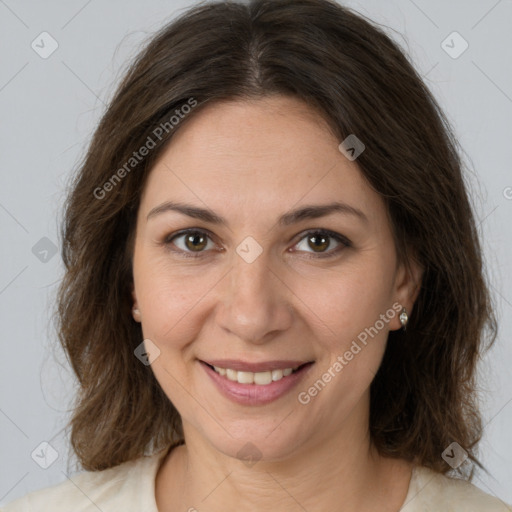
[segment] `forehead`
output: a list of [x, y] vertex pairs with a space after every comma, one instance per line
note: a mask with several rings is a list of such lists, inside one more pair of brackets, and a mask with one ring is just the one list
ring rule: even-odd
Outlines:
[[228, 208], [242, 217], [249, 217], [257, 212], [281, 212], [301, 203], [318, 204], [334, 201], [344, 201], [365, 210], [369, 217], [383, 214], [383, 202], [365, 181], [355, 161], [350, 161], [338, 150], [339, 140], [332, 134], [323, 118], [312, 108], [295, 98], [278, 96], [260, 100], [223, 102], [209, 105], [197, 112], [178, 131], [149, 174], [141, 203], [142, 213], [146, 213], [158, 203], [175, 199], [184, 200], [216, 210]]

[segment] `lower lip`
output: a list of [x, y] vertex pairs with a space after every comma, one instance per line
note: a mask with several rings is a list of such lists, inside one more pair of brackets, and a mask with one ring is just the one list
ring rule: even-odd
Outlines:
[[278, 399], [287, 393], [298, 384], [314, 363], [310, 363], [304, 366], [297, 371], [277, 381], [274, 381], [266, 385], [246, 384], [241, 384], [236, 381], [232, 381], [219, 374], [202, 361], [200, 361], [201, 365], [222, 394], [234, 402], [245, 405], [261, 405], [269, 403]]

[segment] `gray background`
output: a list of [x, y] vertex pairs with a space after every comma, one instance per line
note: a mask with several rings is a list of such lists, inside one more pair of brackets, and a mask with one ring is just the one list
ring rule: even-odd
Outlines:
[[[0, 70], [1, 148], [0, 227], [1, 231], [0, 302], [3, 355], [0, 372], [0, 506], [31, 491], [66, 480], [70, 455], [63, 430], [75, 383], [63, 353], [54, 347], [55, 337], [51, 318], [57, 282], [63, 274], [58, 251], [58, 218], [69, 173], [77, 164], [129, 58], [135, 55], [139, 44], [164, 23], [194, 3], [186, 1], [80, 0], [23, 1], [0, 0], [0, 32], [2, 64]], [[499, 315], [500, 331], [496, 345], [483, 359], [480, 370], [482, 409], [486, 426], [480, 456], [491, 475], [478, 472], [474, 484], [512, 504], [512, 386], [510, 376], [512, 357], [512, 281], [510, 227], [512, 216], [511, 132], [512, 106], [512, 60], [509, 55], [512, 45], [512, 2], [508, 0], [451, 1], [401, 0], [391, 1], [364, 0], [343, 2], [371, 19], [390, 27], [389, 33], [407, 51], [446, 112], [467, 155], [468, 175], [485, 249], [486, 262]], [[45, 440], [56, 449], [59, 458], [49, 467], [43, 470], [30, 455]], [[58, 49], [44, 60], [30, 45], [45, 30], [58, 42]], [[463, 43], [455, 36], [445, 39], [456, 30], [470, 46], [457, 59]], [[47, 38], [44, 49], [51, 48]]]

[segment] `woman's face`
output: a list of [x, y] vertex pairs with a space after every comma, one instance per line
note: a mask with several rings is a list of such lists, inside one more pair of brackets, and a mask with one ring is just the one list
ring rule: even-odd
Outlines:
[[[150, 358], [157, 356], [150, 365], [161, 387], [182, 416], [186, 436], [198, 436], [226, 455], [244, 457], [249, 446], [269, 460], [283, 458], [345, 432], [368, 432], [369, 387], [382, 359], [389, 330], [401, 328], [398, 316], [402, 305], [411, 313], [414, 297], [414, 282], [398, 263], [383, 199], [365, 182], [355, 162], [346, 158], [318, 114], [297, 99], [277, 96], [263, 100], [214, 103], [194, 115], [178, 132], [149, 175], [139, 208], [133, 259], [134, 299]], [[300, 368], [291, 374], [285, 368]]]

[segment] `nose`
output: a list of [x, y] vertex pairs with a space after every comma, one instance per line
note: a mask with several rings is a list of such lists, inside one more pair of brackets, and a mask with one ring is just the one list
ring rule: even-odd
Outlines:
[[239, 339], [254, 344], [265, 344], [292, 326], [293, 314], [291, 299], [293, 295], [290, 289], [284, 282], [277, 270], [271, 268], [269, 259], [265, 251], [256, 260], [249, 263], [235, 253], [232, 268], [225, 280], [219, 307], [217, 311], [217, 321], [219, 326]]

